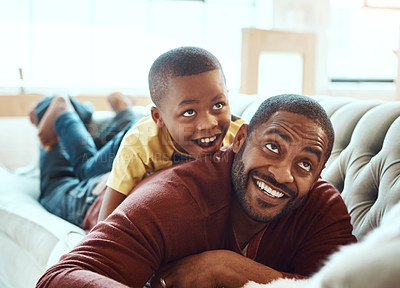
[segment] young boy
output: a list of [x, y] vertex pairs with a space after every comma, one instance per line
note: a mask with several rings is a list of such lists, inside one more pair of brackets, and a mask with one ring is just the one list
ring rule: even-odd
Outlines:
[[193, 159], [216, 152], [222, 146], [230, 145], [243, 121], [239, 119], [231, 119], [225, 78], [221, 65], [216, 57], [206, 50], [195, 47], [181, 47], [169, 51], [158, 57], [153, 64], [149, 73], [149, 86], [151, 98], [155, 105], [151, 110], [151, 116], [144, 118], [128, 131], [122, 141], [114, 162], [113, 167], [107, 182], [107, 187], [100, 211], [98, 221], [104, 220], [127, 196], [134, 187], [148, 174], [186, 160]]

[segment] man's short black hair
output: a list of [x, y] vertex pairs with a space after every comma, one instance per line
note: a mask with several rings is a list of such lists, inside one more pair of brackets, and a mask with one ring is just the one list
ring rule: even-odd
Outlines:
[[323, 129], [328, 139], [328, 144], [327, 149], [325, 152], [325, 164], [330, 156], [333, 147], [334, 137], [334, 130], [328, 115], [322, 106], [315, 100], [306, 96], [294, 94], [283, 94], [267, 98], [259, 107], [249, 123], [248, 130], [248, 135], [262, 124], [268, 121], [272, 114], [278, 111], [285, 111], [303, 115], [312, 120]]
[[170, 79], [183, 76], [188, 76], [219, 69], [224, 76], [222, 67], [219, 61], [213, 54], [202, 48], [187, 46], [183, 46], [167, 51], [161, 55], [155, 60], [150, 69], [148, 78], [150, 94], [152, 101], [158, 106], [167, 92]]

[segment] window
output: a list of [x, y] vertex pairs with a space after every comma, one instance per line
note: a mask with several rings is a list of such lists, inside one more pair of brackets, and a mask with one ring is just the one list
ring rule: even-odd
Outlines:
[[397, 0], [364, 0], [364, 6], [367, 7], [373, 8], [392, 9], [400, 9], [400, 2]]
[[[24, 85], [26, 92], [46, 93], [51, 92], [86, 93], [107, 93], [115, 90], [147, 93], [147, 74], [151, 64], [158, 55], [172, 48], [185, 45], [199, 46], [209, 50], [218, 57], [225, 71], [229, 89], [238, 90], [240, 83], [241, 28], [255, 26], [269, 28], [272, 17], [267, 17], [271, 12], [272, 0], [219, 0], [197, 1], [143, 0], [0, 0], [0, 38], [2, 42], [0, 49], [0, 91], [12, 91]], [[19, 68], [23, 71], [23, 80], [20, 79]]]
[[[330, 28], [328, 30], [329, 47], [328, 56], [328, 75], [334, 81], [385, 81], [389, 82], [396, 78], [397, 72], [397, 57], [393, 51], [398, 49], [400, 33], [400, 10], [365, 8], [363, 0], [331, 0]], [[375, 4], [385, 2], [381, 0], [379, 1], [366, 1]]]

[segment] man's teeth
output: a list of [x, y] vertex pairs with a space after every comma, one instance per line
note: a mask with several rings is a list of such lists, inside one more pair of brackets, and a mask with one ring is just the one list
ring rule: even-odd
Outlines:
[[284, 194], [275, 190], [274, 190], [270, 187], [265, 184], [264, 182], [260, 181], [256, 181], [258, 187], [262, 190], [268, 195], [275, 198], [280, 198], [284, 196]]
[[207, 143], [215, 141], [217, 137], [215, 136], [208, 138], [201, 138], [200, 141], [202, 143]]

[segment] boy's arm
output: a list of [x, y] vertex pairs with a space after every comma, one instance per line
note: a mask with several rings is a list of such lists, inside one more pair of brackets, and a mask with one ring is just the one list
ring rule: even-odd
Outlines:
[[107, 187], [105, 192], [104, 199], [103, 199], [99, 214], [98, 221], [102, 221], [107, 218], [107, 216], [111, 214], [115, 209], [126, 197], [127, 196], [109, 187]]

